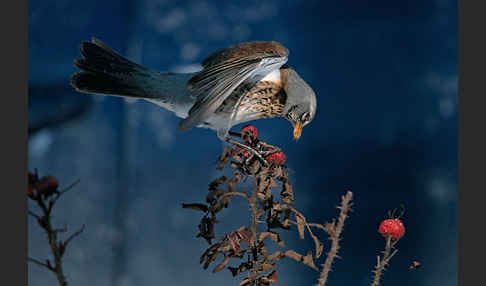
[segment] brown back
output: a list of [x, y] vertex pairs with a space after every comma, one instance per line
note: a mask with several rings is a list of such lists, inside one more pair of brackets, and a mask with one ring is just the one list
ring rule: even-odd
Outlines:
[[274, 56], [279, 57], [287, 57], [289, 53], [288, 49], [283, 46], [279, 43], [274, 41], [269, 42], [261, 41], [254, 42], [241, 43], [237, 45], [227, 47], [223, 49], [217, 51], [213, 53], [204, 59], [202, 63], [203, 67], [206, 68], [219, 63], [231, 60], [235, 60], [243, 58], [253, 59], [258, 58], [270, 57]]

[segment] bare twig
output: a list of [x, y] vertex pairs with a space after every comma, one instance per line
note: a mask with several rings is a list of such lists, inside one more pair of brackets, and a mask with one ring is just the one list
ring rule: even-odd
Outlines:
[[51, 200], [52, 204], [53, 205], [62, 195], [70, 190], [76, 185], [80, 182], [80, 179], [78, 179], [70, 185], [64, 189], [56, 193], [56, 197]]
[[48, 262], [44, 263], [39, 260], [32, 258], [29, 257], [28, 260], [29, 261], [34, 263], [38, 265], [46, 268], [51, 271], [55, 272], [55, 270], [50, 263], [49, 260], [45, 260]]
[[[339, 247], [340, 236], [343, 229], [345, 220], [348, 216], [347, 214], [351, 209], [353, 193], [349, 190], [342, 198], [341, 204], [338, 208], [340, 212], [337, 225], [334, 228], [334, 224], [332, 224], [334, 230], [330, 231], [329, 229], [330, 225], [328, 224], [327, 230], [329, 234], [329, 239], [332, 241], [331, 248], [328, 253], [325, 262], [322, 266], [323, 267], [318, 280], [318, 285], [323, 286], [325, 285], [333, 262], [337, 255], [340, 245]], [[323, 226], [322, 229], [326, 230], [326, 227]]]
[[28, 213], [29, 215], [37, 219], [40, 219], [40, 216], [29, 210]]
[[67, 247], [71, 240], [78, 236], [79, 235], [84, 231], [85, 227], [84, 223], [83, 225], [78, 231], [74, 233], [63, 243], [64, 247]]

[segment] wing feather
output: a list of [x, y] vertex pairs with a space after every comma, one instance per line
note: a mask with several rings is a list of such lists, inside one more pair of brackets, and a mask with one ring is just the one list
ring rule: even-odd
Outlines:
[[197, 97], [196, 102], [191, 109], [187, 117], [178, 124], [181, 131], [187, 130], [199, 124], [211, 116], [229, 95], [243, 82], [257, 75], [263, 76], [285, 64], [287, 60], [288, 52], [286, 48], [275, 42], [251, 42], [229, 47], [212, 54], [203, 61], [203, 70], [188, 81], [187, 85], [190, 91], [191, 96]]

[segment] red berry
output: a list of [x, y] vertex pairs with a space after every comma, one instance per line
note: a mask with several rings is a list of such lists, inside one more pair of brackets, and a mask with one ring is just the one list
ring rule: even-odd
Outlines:
[[392, 238], [392, 239], [397, 240], [402, 237], [405, 233], [405, 228], [401, 220], [399, 219], [387, 219], [383, 221], [382, 221], [379, 227], [379, 232], [382, 236], [386, 237], [391, 234]]
[[34, 188], [40, 192], [41, 193], [46, 194], [50, 194], [57, 190], [59, 183], [57, 179], [53, 176], [48, 176], [41, 178], [36, 184]]
[[269, 163], [275, 163], [281, 165], [283, 165], [284, 164], [286, 160], [286, 155], [282, 152], [281, 151], [271, 154], [266, 158]]
[[239, 155], [244, 157], [247, 158], [249, 157], [249, 152], [247, 150], [243, 150], [243, 149], [237, 146], [232, 149], [232, 153], [230, 154], [235, 155]]
[[245, 142], [249, 142], [248, 141], [247, 135], [248, 136], [253, 140], [257, 139], [258, 133], [258, 132], [257, 128], [252, 125], [247, 125], [243, 127], [242, 126], [241, 133], [242, 138]]

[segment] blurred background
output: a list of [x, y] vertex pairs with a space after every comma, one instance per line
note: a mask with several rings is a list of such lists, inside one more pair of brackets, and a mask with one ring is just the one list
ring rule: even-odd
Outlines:
[[[289, 62], [314, 89], [318, 98], [318, 110], [314, 121], [304, 129], [302, 138], [295, 144], [289, 123], [282, 119], [261, 120], [254, 123], [264, 141], [281, 146], [287, 155], [298, 208], [312, 221], [325, 222], [337, 215], [336, 205], [347, 189], [355, 193], [354, 210], [345, 227], [340, 255], [328, 280], [328, 285], [370, 285], [377, 256], [385, 244], [376, 229], [388, 210], [404, 205], [406, 234], [398, 244], [398, 250], [383, 278], [383, 285], [457, 285], [457, 4], [455, 0], [363, 1], [314, 0], [178, 1], [155, 0], [99, 1], [45, 0], [29, 1], [29, 169], [38, 168], [40, 175], [56, 175], [64, 187], [78, 179], [82, 181], [59, 201], [54, 211], [54, 222], [60, 226], [66, 223], [71, 232], [86, 223], [85, 232], [71, 243], [64, 260], [65, 272], [70, 285], [238, 285], [240, 280], [233, 278], [227, 269], [215, 275], [199, 266], [199, 257], [208, 245], [204, 240], [195, 238], [201, 213], [181, 209], [181, 203], [204, 201], [208, 183], [219, 175], [215, 162], [223, 147], [213, 132], [199, 128], [180, 134], [177, 130], [178, 118], [155, 105], [145, 102], [76, 93], [69, 85], [69, 76], [74, 73], [73, 59], [80, 56], [80, 43], [96, 37], [133, 61], [157, 70], [191, 73], [200, 69], [200, 61], [214, 50], [243, 41], [277, 40], [290, 49]], [[319, 273], [297, 262], [282, 260], [279, 267], [279, 285], [314, 285]], [[241, 200], [236, 199], [232, 208], [222, 212], [215, 234], [221, 235], [247, 222], [248, 211]], [[47, 240], [33, 219], [29, 218], [28, 256], [40, 259], [49, 257]], [[56, 276], [32, 263], [28, 271], [30, 286], [56, 285]], [[312, 240], [299, 241], [296, 233], [285, 236], [290, 246], [303, 253], [313, 247]], [[424, 266], [413, 272], [407, 268], [414, 259]], [[324, 241], [326, 253], [331, 241]]]

